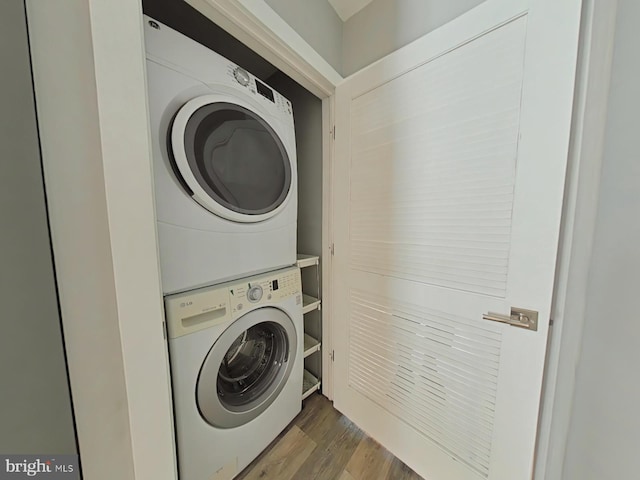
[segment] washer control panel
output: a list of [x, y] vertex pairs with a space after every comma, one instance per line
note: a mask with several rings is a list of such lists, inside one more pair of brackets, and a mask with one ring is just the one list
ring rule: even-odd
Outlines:
[[168, 336], [171, 339], [186, 335], [230, 321], [244, 314], [247, 310], [280, 302], [288, 298], [294, 297], [297, 305], [302, 305], [302, 293], [300, 269], [296, 267], [290, 267], [278, 271], [272, 272], [242, 280], [233, 281], [222, 284], [165, 296], [166, 325]]
[[165, 298], [166, 325], [169, 338], [175, 338], [202, 330], [228, 321], [232, 318], [230, 310], [228, 292], [224, 289], [218, 289], [209, 287], [191, 291], [170, 295]]
[[263, 289], [261, 285], [252, 285], [254, 286], [250, 286], [248, 290], [246, 295], [248, 300], [253, 303], [257, 302], [261, 300], [263, 295]]
[[263, 276], [255, 277], [245, 281], [241, 281], [231, 284], [228, 288], [231, 310], [234, 316], [242, 314], [248, 308], [258, 305], [267, 305], [281, 300], [284, 298], [297, 295], [301, 297], [301, 287], [300, 272], [298, 268], [276, 272], [272, 272]]

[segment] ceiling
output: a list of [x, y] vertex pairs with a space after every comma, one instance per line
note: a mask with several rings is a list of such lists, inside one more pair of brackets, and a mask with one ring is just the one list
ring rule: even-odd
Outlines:
[[339, 16], [343, 22], [347, 20], [356, 13], [369, 4], [373, 0], [327, 0], [331, 5]]

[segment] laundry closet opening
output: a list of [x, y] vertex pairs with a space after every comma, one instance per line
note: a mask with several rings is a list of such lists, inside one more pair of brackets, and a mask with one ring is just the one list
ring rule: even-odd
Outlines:
[[[322, 253], [322, 204], [323, 146], [322, 101], [241, 42], [185, 2], [176, 0], [143, 0], [143, 13], [168, 26], [235, 63], [284, 96], [292, 103], [295, 127], [298, 187], [297, 252], [320, 257]], [[318, 268], [301, 268], [303, 292], [317, 298], [322, 298], [321, 260]], [[304, 315], [305, 333], [314, 339], [322, 339], [322, 311], [317, 307]], [[305, 369], [318, 379], [322, 380], [322, 350], [305, 357]]]

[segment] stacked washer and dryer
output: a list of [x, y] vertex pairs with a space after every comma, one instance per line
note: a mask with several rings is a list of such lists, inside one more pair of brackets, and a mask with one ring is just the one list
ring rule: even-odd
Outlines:
[[148, 89], [160, 262], [166, 317], [180, 480], [225, 480], [233, 478], [263, 450], [300, 411], [303, 367], [303, 323], [300, 272], [296, 266], [297, 185], [295, 135], [291, 104], [287, 99], [235, 64], [155, 20], [145, 17]]

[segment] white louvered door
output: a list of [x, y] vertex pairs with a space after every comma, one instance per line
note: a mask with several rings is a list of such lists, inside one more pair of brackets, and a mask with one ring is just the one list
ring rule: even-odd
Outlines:
[[[581, 4], [578, 0], [488, 0], [475, 9], [347, 79], [336, 91], [336, 115], [334, 296], [335, 406], [428, 480], [523, 480], [531, 478], [568, 150]], [[508, 314], [512, 306], [538, 311], [540, 319], [537, 332], [482, 319], [487, 311]]]

